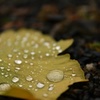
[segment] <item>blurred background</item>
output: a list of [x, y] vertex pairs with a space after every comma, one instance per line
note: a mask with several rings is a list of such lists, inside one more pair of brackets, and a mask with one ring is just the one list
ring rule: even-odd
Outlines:
[[[26, 28], [31, 28], [35, 29], [40, 30], [44, 33], [47, 34], [47, 33], [52, 36], [59, 40], [59, 36], [63, 38], [72, 37], [77, 33], [86, 34], [90, 34], [94, 35], [94, 34], [98, 35], [100, 32], [100, 12], [99, 10], [100, 0], [8, 0], [10, 1], [4, 0], [0, 0], [0, 31], [1, 31], [13, 28], [13, 29]], [[59, 35], [57, 38], [56, 35]], [[67, 37], [66, 35], [67, 33]]]

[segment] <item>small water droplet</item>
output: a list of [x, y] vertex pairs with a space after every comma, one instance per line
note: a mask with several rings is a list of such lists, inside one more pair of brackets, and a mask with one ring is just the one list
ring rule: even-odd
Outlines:
[[9, 67], [11, 64], [12, 63], [8, 63]]
[[37, 88], [43, 88], [44, 86], [44, 84], [39, 82], [38, 84], [37, 82]]
[[20, 60], [15, 60], [15, 63], [18, 64], [22, 64], [22, 61]]
[[40, 54], [40, 58], [43, 58], [42, 54], [41, 56]]
[[7, 83], [0, 83], [0, 92], [7, 91], [9, 88], [10, 90], [10, 85]]
[[12, 55], [10, 54], [7, 55], [9, 56], [7, 57], [12, 58]]
[[51, 86], [47, 89], [50, 91], [51, 91], [55, 88], [52, 86]]
[[24, 50], [24, 53], [28, 53], [30, 51], [28, 50]]
[[23, 56], [24, 59], [28, 58], [28, 56], [29, 55], [25, 54]]
[[18, 52], [18, 55], [21, 55], [21, 52]]
[[72, 68], [69, 68], [69, 70], [72, 70]]
[[34, 48], [38, 48], [39, 46], [40, 45], [36, 44], [35, 43]]
[[17, 49], [13, 49], [13, 52], [17, 52], [18, 50]]
[[50, 56], [50, 54], [48, 53], [46, 53], [46, 56]]
[[73, 77], [77, 75], [75, 74], [74, 72], [72, 75]]
[[49, 95], [45, 93], [44, 92], [43, 96], [46, 97]]
[[14, 68], [17, 70], [18, 70], [22, 69], [19, 67]]
[[33, 79], [33, 77], [29, 75], [29, 76], [26, 77], [27, 82], [28, 81], [32, 81]]
[[34, 63], [30, 63], [31, 67], [33, 64]]
[[48, 85], [51, 87], [55, 85], [53, 84]]
[[1, 73], [1, 75], [4, 75], [4, 73]]
[[54, 70], [50, 71], [47, 75], [47, 79], [50, 81], [54, 82], [58, 82], [62, 80], [64, 76], [64, 75], [63, 71], [59, 70]]
[[10, 71], [9, 67], [7, 70], [8, 71]]
[[0, 59], [0, 62], [2, 62], [2, 59]]
[[25, 61], [25, 63], [28, 63], [28, 61]]
[[5, 77], [8, 77], [8, 75], [5, 75]]
[[0, 66], [0, 69], [3, 70], [4, 70], [4, 67], [2, 66]]
[[17, 77], [13, 77], [12, 82], [16, 83], [17, 82], [19, 81], [19, 78]]
[[58, 50], [60, 49], [60, 46], [57, 46], [55, 47], [57, 51]]
[[38, 91], [38, 89], [35, 89], [35, 91]]
[[50, 46], [49, 42], [44, 42], [44, 45], [48, 47]]
[[19, 84], [19, 87], [22, 87], [24, 85]]
[[31, 57], [32, 61], [34, 58], [35, 57]]
[[31, 55], [35, 55], [35, 52], [31, 52]]
[[34, 86], [30, 85], [29, 84], [29, 88], [32, 88]]

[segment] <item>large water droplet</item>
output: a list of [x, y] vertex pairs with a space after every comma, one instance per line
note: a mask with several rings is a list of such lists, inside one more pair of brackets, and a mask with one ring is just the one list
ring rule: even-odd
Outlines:
[[54, 70], [50, 71], [47, 75], [47, 79], [50, 81], [54, 82], [58, 82], [62, 80], [64, 76], [64, 75], [63, 71], [59, 70]]
[[12, 82], [16, 83], [17, 82], [19, 81], [19, 78], [17, 77], [13, 77]]
[[22, 64], [22, 61], [20, 60], [15, 60], [15, 63], [18, 64]]

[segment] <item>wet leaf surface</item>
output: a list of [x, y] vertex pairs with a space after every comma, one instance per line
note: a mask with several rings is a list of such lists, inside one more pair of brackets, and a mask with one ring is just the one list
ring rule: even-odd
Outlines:
[[[2, 83], [9, 84], [9, 85], [14, 86], [20, 87], [30, 91], [32, 93], [38, 98], [42, 100], [54, 100], [63, 92], [69, 88], [67, 87], [75, 82], [86, 81], [84, 74], [78, 62], [75, 60], [70, 59], [70, 55], [68, 54], [57, 56], [57, 54], [61, 52], [67, 48], [73, 43], [73, 39], [61, 40], [57, 42], [52, 38], [50, 36], [44, 35], [40, 32], [39, 31], [22, 29], [23, 30], [15, 31], [11, 30], [3, 32], [0, 37], [0, 80], [1, 78], [0, 83]], [[2, 95], [5, 91], [8, 87], [6, 86], [9, 86], [1, 84], [4, 86], [4, 91], [3, 89], [0, 91]]]

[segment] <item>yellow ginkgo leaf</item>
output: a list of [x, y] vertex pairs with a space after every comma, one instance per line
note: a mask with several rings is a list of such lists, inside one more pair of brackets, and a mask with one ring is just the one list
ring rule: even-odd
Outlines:
[[57, 56], [57, 54], [61, 52], [66, 48], [67, 48], [73, 43], [73, 39], [63, 40], [57, 42], [52, 38], [50, 36], [44, 35], [40, 32], [39, 31], [22, 29], [23, 30], [15, 31], [11, 30], [3, 32], [0, 37], [0, 83], [0, 94], [3, 94], [11, 86], [20, 87], [24, 89], [29, 90], [33, 95], [34, 93], [35, 97], [41, 100], [56, 100], [59, 95], [66, 90], [67, 90], [69, 85], [75, 83], [73, 82], [86, 81], [84, 74], [79, 64], [76, 60], [71, 60], [69, 54], [66, 54], [61, 56]]

